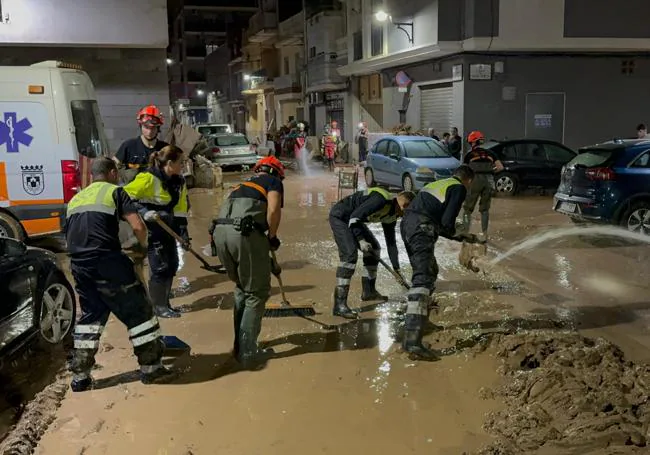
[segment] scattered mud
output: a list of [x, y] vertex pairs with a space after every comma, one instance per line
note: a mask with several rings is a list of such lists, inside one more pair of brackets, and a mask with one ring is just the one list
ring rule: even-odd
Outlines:
[[505, 377], [504, 385], [493, 391], [485, 391], [485, 397], [503, 398], [506, 409], [488, 415], [484, 428], [497, 438], [494, 443], [479, 453], [483, 455], [505, 455], [525, 453], [571, 454], [624, 453], [647, 453], [650, 436], [650, 367], [636, 365], [625, 360], [623, 353], [618, 347], [603, 339], [589, 339], [576, 334], [551, 333], [495, 334], [480, 348], [494, 350], [503, 361], [502, 372]]
[[66, 394], [67, 384], [63, 381], [63, 377], [48, 386], [36, 395], [34, 399], [25, 407], [19, 422], [12, 430], [9, 436], [0, 443], [0, 455], [27, 455], [32, 454], [41, 438], [51, 423], [55, 420], [57, 410]]

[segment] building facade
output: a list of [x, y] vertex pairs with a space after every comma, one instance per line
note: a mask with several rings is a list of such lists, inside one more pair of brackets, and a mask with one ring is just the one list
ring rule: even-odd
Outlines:
[[304, 33], [305, 19], [304, 12], [302, 11], [279, 23], [278, 36], [275, 46], [278, 51], [279, 75], [275, 78], [273, 83], [274, 87], [275, 117], [278, 128], [289, 123], [294, 120], [304, 120], [303, 80], [304, 68]]
[[[616, 137], [634, 136], [636, 124], [649, 121], [643, 101], [648, 91], [650, 32], [640, 12], [646, 3], [641, 0], [630, 0], [614, 11], [612, 3], [605, 0], [414, 0], [408, 2], [369, 0], [351, 0], [346, 2], [348, 61], [339, 71], [342, 76], [351, 77], [352, 121], [366, 120], [374, 131], [388, 130], [403, 121], [416, 129], [433, 129], [440, 133], [455, 125], [463, 134], [478, 128], [494, 139], [529, 137], [557, 140], [576, 147]], [[376, 12], [385, 11], [384, 22], [377, 21]]]
[[26, 65], [45, 60], [60, 60], [81, 65], [91, 78], [95, 86], [99, 104], [111, 152], [115, 152], [123, 140], [138, 134], [136, 115], [139, 109], [148, 104], [155, 104], [165, 112], [169, 111], [169, 98], [166, 62], [166, 48], [168, 44], [167, 9], [165, 0], [143, 0], [139, 2], [129, 2], [122, 0], [91, 1], [84, 4], [82, 21], [79, 17], [79, 2], [68, 0], [58, 0], [54, 2], [43, 0], [22, 1], [18, 0], [3, 0], [0, 25], [0, 65]]

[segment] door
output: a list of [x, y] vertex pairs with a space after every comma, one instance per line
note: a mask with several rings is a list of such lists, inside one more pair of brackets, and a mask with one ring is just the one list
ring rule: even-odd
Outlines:
[[548, 169], [546, 163], [546, 154], [542, 145], [538, 143], [528, 142], [522, 142], [505, 145], [504, 149], [504, 155], [513, 156], [513, 147], [516, 158], [511, 169], [517, 176], [521, 184], [537, 186], [546, 180], [548, 176]]
[[373, 171], [375, 180], [379, 183], [388, 183], [390, 160], [388, 156], [388, 140], [381, 140], [376, 144], [371, 157], [371, 167]]
[[564, 131], [565, 93], [530, 93], [526, 95], [526, 123], [525, 134], [526, 138], [552, 141], [564, 143]]
[[25, 252], [20, 243], [11, 239], [4, 238], [0, 240], [0, 294], [2, 298], [0, 302], [0, 350], [31, 330], [34, 321], [32, 284], [34, 278], [34, 267], [25, 258]]
[[546, 183], [548, 187], [555, 187], [559, 186], [562, 167], [574, 158], [576, 154], [572, 151], [557, 144], [544, 143], [544, 147], [546, 154], [548, 171]]
[[453, 91], [452, 84], [444, 84], [446, 85], [428, 86], [420, 86], [420, 106], [421, 128], [424, 129], [433, 128], [440, 138], [445, 131], [450, 131], [452, 124], [453, 102]]
[[389, 140], [387, 150], [388, 160], [386, 182], [392, 186], [401, 186], [402, 163], [401, 158], [402, 158], [401, 149], [397, 142]]
[[646, 150], [638, 156], [630, 166], [626, 169], [622, 170], [624, 174], [625, 186], [628, 188], [634, 188], [634, 191], [639, 193], [643, 192], [647, 193], [650, 192], [650, 150]]

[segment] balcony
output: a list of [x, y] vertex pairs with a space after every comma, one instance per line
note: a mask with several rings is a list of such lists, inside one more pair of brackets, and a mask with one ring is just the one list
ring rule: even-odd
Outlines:
[[327, 53], [318, 55], [309, 61], [307, 65], [308, 87], [309, 92], [325, 90], [334, 90], [344, 88], [346, 84], [346, 79], [338, 74], [337, 68], [339, 67], [336, 53]]
[[265, 42], [272, 38], [276, 37], [278, 33], [277, 12], [269, 12], [257, 11], [249, 20], [249, 24], [244, 36], [244, 42], [261, 43]]
[[276, 77], [273, 82], [274, 90], [276, 95], [280, 94], [295, 93], [301, 93], [301, 85], [300, 78], [298, 74], [288, 74], [278, 77]]
[[243, 79], [243, 90], [240, 92], [244, 95], [254, 95], [261, 94], [268, 90], [272, 90], [274, 88], [273, 83], [273, 78], [268, 76], [266, 69], [261, 69], [254, 72], [247, 77]]
[[322, 12], [327, 11], [343, 11], [343, 2], [338, 0], [314, 0], [307, 3], [306, 8], [306, 12], [305, 19], [309, 19], [314, 16]]
[[304, 20], [304, 16], [303, 12], [301, 12], [281, 22], [278, 27], [278, 32], [279, 38], [275, 45], [278, 48], [292, 46], [300, 46], [303, 44]]
[[197, 45], [195, 46], [187, 46], [186, 51], [186, 57], [189, 59], [193, 58], [196, 59], [203, 59], [206, 57], [207, 53], [205, 45]]

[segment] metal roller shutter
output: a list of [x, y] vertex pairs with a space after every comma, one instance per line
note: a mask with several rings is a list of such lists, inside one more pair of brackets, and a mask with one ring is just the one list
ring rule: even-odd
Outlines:
[[432, 88], [421, 88], [421, 109], [420, 113], [421, 119], [421, 127], [422, 129], [433, 128], [440, 137], [444, 131], [449, 131], [452, 126], [453, 98], [453, 89], [451, 85], [439, 86]]

